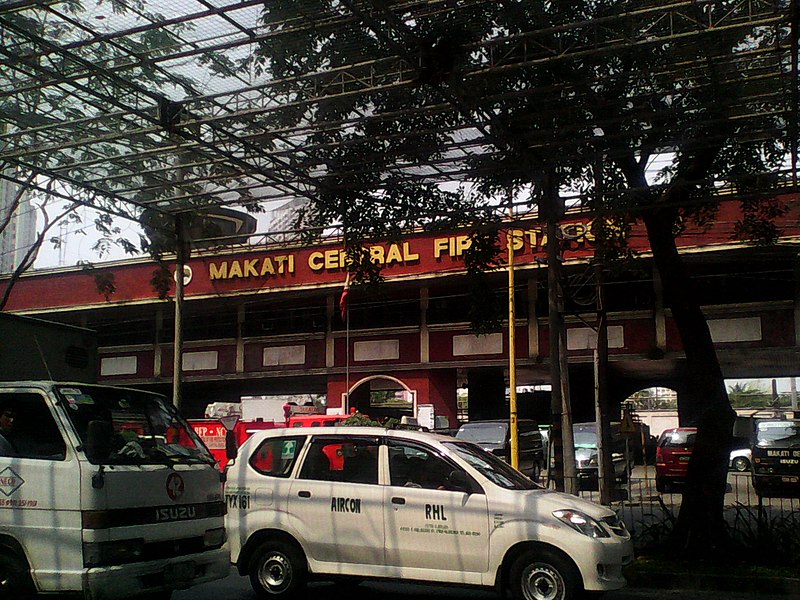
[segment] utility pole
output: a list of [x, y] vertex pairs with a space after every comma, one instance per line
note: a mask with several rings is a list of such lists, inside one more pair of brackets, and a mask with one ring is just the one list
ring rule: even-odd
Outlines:
[[511, 466], [519, 470], [519, 445], [517, 409], [516, 368], [515, 335], [515, 295], [513, 222], [513, 203], [509, 208], [509, 214], [511, 218], [507, 235], [508, 265], [508, 308], [509, 364], [510, 412], [510, 444]]
[[180, 411], [182, 402], [182, 363], [183, 341], [183, 311], [184, 289], [184, 271], [189, 252], [185, 224], [185, 218], [182, 214], [178, 214], [175, 219], [176, 253], [175, 286], [174, 331], [173, 382], [173, 404]]
[[597, 331], [594, 355], [595, 408], [598, 449], [598, 481], [601, 504], [608, 505], [613, 499], [613, 491], [615, 478], [611, 456], [611, 437], [608, 410], [607, 383], [608, 355], [607, 317], [605, 308], [604, 281], [602, 265], [596, 262], [594, 268], [595, 272], [597, 312]]

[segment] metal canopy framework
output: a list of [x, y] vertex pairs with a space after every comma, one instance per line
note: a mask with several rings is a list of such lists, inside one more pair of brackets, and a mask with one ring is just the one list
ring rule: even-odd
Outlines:
[[[86, 3], [85, 10], [75, 10], [75, 0], [6, 0], [0, 3], [0, 172], [3, 178], [24, 182], [29, 172], [64, 183], [57, 192], [69, 198], [85, 192], [85, 202], [98, 208], [137, 217], [147, 208], [170, 216], [224, 206], [272, 207], [313, 198], [330, 188], [330, 166], [319, 157], [331, 148], [320, 142], [310, 143], [313, 133], [355, 130], [365, 134], [350, 141], [370, 149], [390, 141], [385, 133], [369, 136], [374, 124], [424, 122], [425, 117], [448, 115], [435, 133], [447, 141], [439, 153], [398, 160], [389, 170], [395, 179], [439, 183], [473, 180], [482, 174], [473, 161], [482, 157], [484, 166], [508, 151], [508, 136], [500, 136], [495, 107], [511, 101], [539, 105], [558, 122], [566, 122], [557, 99], [591, 94], [592, 87], [609, 81], [573, 81], [567, 77], [548, 88], [522, 86], [492, 92], [486, 82], [540, 69], [556, 72], [572, 60], [594, 60], [675, 42], [703, 45], [714, 35], [739, 30], [745, 35], [769, 36], [773, 43], [742, 47], [730, 55], [685, 57], [647, 75], [668, 85], [706, 87], [732, 85], [747, 67], [748, 88], [729, 109], [750, 139], [792, 135], [796, 170], [798, 84], [797, 65], [797, 19], [795, 2], [773, 0], [633, 2], [634, 9], [595, 19], [542, 23], [540, 28], [512, 32], [499, 27], [492, 36], [468, 44], [463, 58], [427, 101], [379, 113], [362, 107], [343, 118], [329, 119], [322, 107], [331, 101], [401, 94], [418, 85], [427, 62], [414, 24], [445, 15], [453, 23], [466, 22], [475, 11], [499, 0], [353, 0], [296, 2], [298, 16], [263, 21], [264, 0], [131, 0], [121, 3]], [[388, 52], [339, 65], [335, 60], [317, 60], [313, 69], [277, 78], [267, 64], [247, 61], [257, 49], [265, 55], [290, 47], [307, 32], [333, 32], [357, 25], [369, 30]], [[562, 128], [523, 138], [526, 145], [545, 155], [571, 155], [593, 147], [582, 128]], [[630, 107], [610, 106], [605, 124], [612, 130], [623, 112], [636, 118]], [[783, 131], [757, 126], [766, 115], [778, 115], [786, 125]], [[649, 117], [653, 111], [643, 90], [640, 110]], [[373, 167], [367, 163], [348, 166], [350, 176]], [[287, 110], [304, 115], [300, 120], [286, 119]], [[639, 135], [630, 126], [620, 135]]]

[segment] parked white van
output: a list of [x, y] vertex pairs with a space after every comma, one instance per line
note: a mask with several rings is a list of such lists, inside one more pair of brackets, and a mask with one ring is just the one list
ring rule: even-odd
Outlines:
[[634, 558], [630, 534], [612, 510], [573, 496], [543, 489], [498, 458], [470, 442], [424, 432], [355, 427], [317, 429], [267, 430], [255, 434], [241, 447], [238, 461], [229, 468], [226, 487], [227, 521], [232, 560], [243, 575], [248, 574], [255, 592], [262, 598], [293, 597], [310, 578], [352, 582], [370, 578], [482, 586], [511, 591], [518, 600], [571, 600], [582, 590], [603, 591], [624, 587], [623, 566]]
[[164, 397], [148, 392], [88, 384], [41, 382], [13, 382], [0, 385], [0, 598], [21, 600], [39, 593], [78, 594], [90, 600], [109, 600], [131, 597], [167, 600], [173, 590], [228, 576], [231, 569], [225, 535], [221, 475], [208, 449]]

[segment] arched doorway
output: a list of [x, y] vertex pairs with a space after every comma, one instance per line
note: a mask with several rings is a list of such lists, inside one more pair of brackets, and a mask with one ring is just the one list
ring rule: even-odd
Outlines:
[[401, 380], [393, 376], [380, 374], [365, 377], [352, 385], [342, 398], [342, 405], [348, 413], [354, 409], [375, 419], [415, 417], [417, 410], [416, 400], [417, 396], [416, 390], [413, 390]]

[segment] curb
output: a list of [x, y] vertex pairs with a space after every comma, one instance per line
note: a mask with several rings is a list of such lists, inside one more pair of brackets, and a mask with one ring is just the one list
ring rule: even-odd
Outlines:
[[626, 575], [629, 588], [691, 589], [698, 590], [732, 592], [736, 591], [780, 595], [785, 598], [795, 598], [800, 599], [800, 578], [789, 577], [747, 576], [708, 574], [680, 572], [639, 572]]

